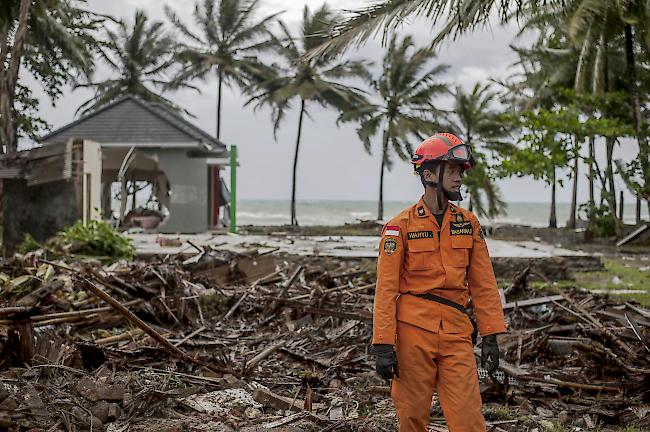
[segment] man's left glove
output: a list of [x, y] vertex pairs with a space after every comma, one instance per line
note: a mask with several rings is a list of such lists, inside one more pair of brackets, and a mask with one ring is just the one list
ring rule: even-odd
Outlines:
[[497, 339], [495, 334], [484, 336], [482, 340], [481, 363], [482, 367], [486, 369], [490, 376], [497, 371], [499, 364], [499, 349]]
[[396, 354], [393, 346], [388, 344], [375, 344], [373, 347], [374, 354], [376, 355], [376, 370], [380, 376], [386, 380], [392, 379], [395, 374], [399, 379], [399, 372]]

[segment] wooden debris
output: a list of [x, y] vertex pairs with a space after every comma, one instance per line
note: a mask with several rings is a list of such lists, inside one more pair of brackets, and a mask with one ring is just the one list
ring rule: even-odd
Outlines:
[[[53, 261], [3, 262], [1, 271], [6, 279], [22, 281], [23, 291], [0, 298], [0, 424], [20, 424], [31, 430], [87, 430], [114, 422], [110, 430], [141, 429], [143, 418], [154, 418], [160, 428], [167, 428], [167, 421], [187, 421], [188, 416], [212, 430], [285, 427], [300, 430], [393, 430], [396, 421], [385, 382], [374, 373], [374, 359], [370, 352], [374, 274], [372, 262], [356, 259], [276, 256], [252, 250], [242, 255], [205, 247], [196, 255], [153, 257], [146, 261], [110, 264]], [[494, 431], [543, 430], [561, 410], [565, 417], [583, 420], [587, 414], [595, 425], [629, 425], [641, 430], [650, 424], [650, 410], [645, 411], [650, 367], [648, 359], [650, 311], [634, 303], [618, 304], [606, 297], [583, 292], [538, 291], [527, 286], [528, 276], [539, 277], [551, 286], [553, 282], [528, 262], [507, 291], [506, 312], [510, 332], [499, 336], [503, 358], [494, 379], [479, 369], [482, 398], [489, 404], [507, 402], [514, 417], [490, 423]], [[29, 407], [19, 398], [2, 396], [3, 381], [25, 394], [30, 383], [47, 410], [48, 416], [31, 415]], [[226, 407], [222, 413], [187, 411], [186, 397], [211, 393], [210, 407]], [[21, 345], [20, 326], [30, 326], [33, 350], [18, 348], [8, 357], [5, 352]], [[445, 431], [439, 412], [429, 428]], [[47, 271], [47, 281], [32, 277], [34, 273]], [[108, 389], [122, 388], [124, 393], [111, 395]], [[3, 416], [5, 404], [16, 416]], [[117, 400], [98, 400], [100, 394]]]
[[112, 306], [116, 311], [122, 315], [128, 320], [147, 334], [160, 344], [173, 355], [193, 362], [194, 360], [184, 352], [174, 345], [139, 318], [129, 311], [126, 307], [106, 293], [86, 278], [84, 281], [84, 287]]

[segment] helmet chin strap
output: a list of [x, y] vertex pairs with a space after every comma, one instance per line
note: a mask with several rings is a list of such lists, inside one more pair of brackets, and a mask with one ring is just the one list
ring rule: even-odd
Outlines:
[[438, 204], [441, 205], [443, 195], [450, 201], [462, 201], [463, 199], [461, 192], [451, 191], [447, 191], [443, 186], [444, 166], [440, 164], [438, 182], [424, 180], [424, 182], [428, 187], [436, 188], [437, 194]]

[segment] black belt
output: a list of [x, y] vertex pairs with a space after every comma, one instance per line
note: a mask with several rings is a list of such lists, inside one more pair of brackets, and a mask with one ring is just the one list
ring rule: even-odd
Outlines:
[[468, 317], [473, 327], [472, 338], [472, 342], [474, 346], [477, 340], [478, 332], [478, 327], [476, 322], [468, 312], [466, 308], [460, 304], [439, 296], [428, 293], [417, 294], [409, 292], [408, 294], [445, 305], [454, 308], [463, 313]]

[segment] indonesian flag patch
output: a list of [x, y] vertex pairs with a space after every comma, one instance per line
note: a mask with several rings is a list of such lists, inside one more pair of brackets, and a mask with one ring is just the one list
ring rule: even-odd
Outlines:
[[384, 235], [389, 236], [399, 236], [399, 226], [386, 226], [386, 231], [385, 229]]

